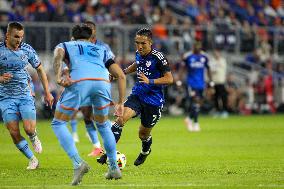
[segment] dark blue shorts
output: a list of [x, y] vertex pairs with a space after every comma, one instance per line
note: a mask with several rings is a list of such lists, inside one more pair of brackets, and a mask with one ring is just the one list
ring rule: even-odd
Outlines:
[[204, 90], [203, 89], [199, 89], [191, 88], [189, 85], [188, 87], [188, 93], [189, 97], [194, 97], [202, 99], [203, 97], [203, 92]]
[[145, 103], [140, 100], [138, 96], [131, 94], [127, 99], [127, 100], [124, 104], [124, 106], [130, 108], [136, 112], [136, 116], [135, 117], [140, 115], [141, 122], [144, 127], [151, 128], [155, 126], [155, 125], [159, 120], [161, 116], [161, 114], [162, 106], [153, 106]]

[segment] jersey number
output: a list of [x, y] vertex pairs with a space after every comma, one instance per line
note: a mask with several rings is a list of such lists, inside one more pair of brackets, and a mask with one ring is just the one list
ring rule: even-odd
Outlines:
[[159, 114], [157, 115], [153, 115], [153, 119], [151, 124], [152, 126], [156, 124], [159, 120], [161, 116], [161, 109], [159, 109]]
[[[99, 53], [97, 51], [98, 49], [94, 47], [93, 47], [88, 50], [91, 50], [86, 53], [90, 56], [97, 57], [99, 56]], [[77, 47], [78, 47], [79, 53], [80, 55], [84, 55], [84, 50], [82, 45], [78, 44]]]
[[82, 55], [84, 54], [84, 51], [82, 45], [78, 44], [80, 45], [77, 45], [79, 50], [79, 54]]

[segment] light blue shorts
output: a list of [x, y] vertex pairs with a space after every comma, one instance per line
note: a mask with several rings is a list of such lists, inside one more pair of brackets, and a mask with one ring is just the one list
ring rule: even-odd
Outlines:
[[20, 119], [27, 120], [36, 120], [36, 110], [34, 100], [35, 99], [31, 96], [27, 96], [24, 98], [9, 98], [1, 99], [0, 102], [0, 107], [2, 114], [3, 120], [5, 124], [12, 121], [19, 121]]
[[81, 107], [86, 106], [93, 106], [93, 113], [96, 115], [100, 115], [107, 116], [109, 111], [109, 106], [112, 105], [111, 94], [111, 84], [105, 81], [95, 81], [85, 80], [74, 84], [69, 87], [65, 88], [60, 98], [57, 103], [56, 107], [56, 111], [66, 114], [70, 116], [77, 110]]

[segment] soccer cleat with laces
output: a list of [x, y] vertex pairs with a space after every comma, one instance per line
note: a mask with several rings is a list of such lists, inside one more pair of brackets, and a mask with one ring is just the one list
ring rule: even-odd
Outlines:
[[138, 166], [144, 163], [147, 157], [151, 152], [151, 148], [147, 154], [144, 153], [143, 155], [142, 151], [137, 158], [134, 163], [135, 166]]
[[107, 159], [107, 154], [103, 154], [101, 157], [97, 158], [97, 162], [103, 165], [104, 164], [106, 163]]
[[33, 148], [36, 153], [42, 153], [42, 147], [41, 142], [38, 137], [39, 136], [35, 136], [32, 142], [32, 144]]
[[85, 162], [82, 162], [80, 166], [76, 169], [74, 169], [74, 175], [71, 185], [77, 185], [81, 182], [84, 175], [85, 174], [90, 170], [90, 166]]
[[33, 170], [38, 168], [39, 167], [39, 163], [38, 159], [34, 156], [29, 160], [29, 163], [27, 169], [28, 170]]
[[109, 180], [112, 179], [116, 179], [114, 180], [121, 179], [122, 175], [120, 169], [119, 168], [113, 169], [111, 169], [109, 168], [107, 173], [105, 174], [105, 178]]

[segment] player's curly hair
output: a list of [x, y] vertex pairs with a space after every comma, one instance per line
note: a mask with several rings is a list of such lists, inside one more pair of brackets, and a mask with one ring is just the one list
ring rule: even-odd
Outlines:
[[136, 32], [136, 35], [145, 36], [149, 38], [150, 39], [152, 39], [152, 33], [150, 29], [147, 28], [143, 28], [139, 30]]
[[72, 38], [73, 36], [74, 40], [81, 39], [89, 39], [92, 35], [92, 29], [89, 27], [85, 25], [75, 25], [72, 29]]

